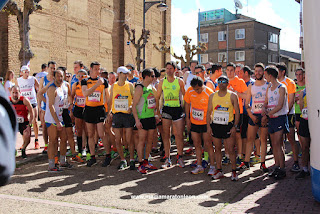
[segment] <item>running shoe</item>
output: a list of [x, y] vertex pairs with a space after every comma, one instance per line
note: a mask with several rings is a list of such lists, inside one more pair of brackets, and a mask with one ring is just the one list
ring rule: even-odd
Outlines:
[[103, 163], [102, 162], [102, 167], [106, 167], [110, 165], [112, 159], [110, 158], [112, 157], [106, 157]]
[[55, 167], [50, 169], [49, 167], [48, 172], [62, 172], [63, 170], [58, 167]]
[[310, 172], [309, 171], [305, 172], [304, 170], [301, 170], [297, 176], [295, 178], [296, 180], [300, 180], [306, 178], [308, 176], [310, 176]]
[[167, 158], [166, 158], [165, 154], [164, 150], [160, 156], [160, 162], [165, 162]]
[[96, 159], [94, 159], [90, 157], [90, 158], [87, 162], [87, 167], [90, 167], [96, 164]]
[[75, 155], [77, 156], [72, 157], [72, 160], [80, 163], [84, 163], [84, 160], [80, 159], [82, 158], [78, 156], [80, 155]]
[[26, 152], [25, 149], [21, 149], [21, 153], [22, 153], [21, 157], [23, 158], [27, 158]]
[[60, 166], [61, 168], [72, 169], [73, 167], [74, 166], [69, 163], [67, 162], [63, 164], [60, 164]]
[[133, 160], [131, 160], [129, 164], [130, 168], [130, 170], [135, 170], [136, 169], [135, 165], [135, 161]]
[[204, 172], [204, 168], [200, 165], [199, 165], [190, 172], [195, 175], [198, 174], [203, 173]]
[[239, 166], [238, 168], [237, 166], [237, 171], [244, 170], [249, 170], [250, 168], [250, 166], [245, 164], [243, 161]]
[[124, 151], [124, 156], [125, 158], [129, 156], [130, 154], [128, 149], [124, 149], [123, 153]]
[[260, 168], [264, 173], [268, 173], [269, 171], [265, 164], [266, 163], [261, 163]]
[[86, 155], [86, 161], [89, 161], [91, 159], [91, 155], [92, 154], [88, 153]]
[[242, 159], [238, 156], [236, 159], [236, 165], [239, 166], [241, 165], [242, 161]]
[[119, 156], [118, 152], [116, 152], [112, 150], [111, 153], [111, 158], [114, 159]]
[[38, 140], [35, 140], [35, 150], [41, 149], [40, 148]]
[[215, 171], [215, 167], [214, 166], [210, 166], [209, 170], [207, 174], [209, 176], [213, 176]]
[[202, 160], [202, 166], [205, 170], [208, 166], [208, 162], [206, 160]]
[[222, 164], [224, 165], [228, 165], [230, 162], [229, 158], [226, 156], [224, 156], [222, 160]]
[[46, 146], [45, 145], [43, 152], [42, 150], [42, 154], [47, 154], [48, 147]]
[[272, 155], [273, 153], [273, 151], [271, 147], [270, 149], [267, 153], [267, 155]]
[[290, 171], [293, 172], [300, 172], [300, 167], [298, 163], [294, 163], [291, 168]]
[[260, 157], [256, 156], [254, 157], [250, 160], [250, 166], [252, 166], [256, 164], [260, 163]]
[[274, 177], [274, 176], [277, 172], [279, 169], [279, 167], [275, 167], [275, 168], [272, 169], [272, 167], [269, 171], [268, 176], [270, 177]]
[[83, 148], [82, 154], [81, 154], [83, 158], [87, 156], [86, 150], [84, 149]]
[[180, 168], [184, 168], [185, 166], [184, 160], [183, 160], [181, 156], [177, 155], [177, 164], [178, 164]]
[[104, 146], [101, 139], [99, 139], [98, 144], [98, 145], [100, 148], [104, 147]]
[[278, 172], [274, 174], [274, 178], [277, 180], [284, 179], [282, 178], [286, 177], [286, 171], [282, 169], [278, 169], [277, 171]]
[[194, 148], [189, 148], [189, 149], [185, 151], [185, 155], [193, 155], [194, 154], [193, 149]]
[[212, 179], [215, 180], [220, 179], [224, 177], [223, 172], [219, 170], [216, 170], [214, 174], [212, 175]]
[[54, 161], [55, 159], [55, 165], [59, 165], [59, 157], [55, 156]]
[[127, 162], [128, 161], [125, 160], [121, 161], [118, 167], [119, 170], [124, 170], [127, 166]]
[[190, 164], [190, 167], [193, 168], [197, 167], [197, 160], [196, 160], [194, 161]]
[[231, 181], [238, 181], [239, 179], [237, 174], [236, 171], [232, 171], [231, 177]]
[[145, 162], [144, 161], [144, 165], [146, 169], [151, 170], [157, 170], [157, 166], [156, 168], [153, 164], [149, 163], [149, 161]]
[[72, 155], [72, 153], [70, 149], [69, 151], [67, 151], [66, 155], [67, 157], [71, 157]]
[[98, 156], [99, 157], [106, 156], [106, 151], [103, 151], [99, 153]]
[[144, 165], [140, 165], [137, 170], [139, 172], [142, 174], [147, 174], [147, 171]]
[[164, 163], [161, 167], [162, 169], [166, 169], [172, 166], [172, 163], [170, 159], [166, 158], [165, 162]]

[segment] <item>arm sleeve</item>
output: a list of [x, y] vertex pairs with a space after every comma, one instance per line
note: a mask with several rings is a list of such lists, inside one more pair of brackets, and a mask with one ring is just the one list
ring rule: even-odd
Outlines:
[[87, 79], [83, 79], [81, 82], [81, 87], [83, 85], [87, 85]]

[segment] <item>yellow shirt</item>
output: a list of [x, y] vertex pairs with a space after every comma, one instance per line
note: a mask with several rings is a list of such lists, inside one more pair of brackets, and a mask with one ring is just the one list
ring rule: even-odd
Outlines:
[[132, 105], [132, 97], [130, 89], [130, 85], [128, 81], [125, 81], [125, 83], [123, 86], [119, 86], [117, 81], [115, 84], [114, 82], [113, 88], [112, 107], [112, 113], [129, 113], [129, 110]]
[[224, 97], [220, 97], [217, 92], [213, 95], [212, 102], [213, 109], [212, 118], [212, 122], [215, 124], [228, 125], [228, 123], [233, 121], [234, 119], [234, 109], [233, 105], [231, 101], [231, 93], [233, 92], [227, 91], [227, 93]]

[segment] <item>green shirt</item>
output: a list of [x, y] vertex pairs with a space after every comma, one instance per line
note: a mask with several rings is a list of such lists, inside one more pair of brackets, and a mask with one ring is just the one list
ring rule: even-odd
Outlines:
[[[299, 86], [297, 83], [296, 85], [296, 91], [295, 96], [298, 97], [300, 96], [300, 92], [301, 94], [305, 88], [305, 84], [304, 86]], [[299, 101], [298, 101], [296, 102], [295, 103], [295, 114], [301, 114], [300, 106], [299, 105]]]
[[139, 102], [136, 107], [137, 108], [138, 116], [139, 119], [142, 119], [154, 117], [154, 111], [156, 107], [156, 102], [154, 94], [152, 88], [151, 84], [147, 87], [146, 87], [141, 84], [139, 84], [136, 86], [141, 85], [143, 88], [143, 94], [139, 101]]
[[163, 81], [162, 87], [164, 100], [164, 106], [173, 107], [180, 107], [180, 90], [179, 79], [175, 77], [175, 79], [171, 84], [167, 79], [167, 77], [165, 77]]

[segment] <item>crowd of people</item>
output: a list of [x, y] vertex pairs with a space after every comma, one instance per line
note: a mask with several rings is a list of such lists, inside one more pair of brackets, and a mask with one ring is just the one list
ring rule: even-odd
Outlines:
[[[254, 164], [259, 163], [261, 171], [276, 179], [286, 178], [284, 139], [290, 142], [294, 163], [289, 170], [297, 172], [296, 179], [301, 179], [310, 175], [308, 168], [309, 158], [310, 137], [308, 122], [304, 69], [299, 68], [295, 71], [296, 83], [286, 76], [287, 68], [285, 64], [270, 65], [266, 67], [261, 63], [257, 63], [253, 68], [240, 64], [228, 63], [225, 68], [226, 76], [221, 65], [209, 62], [204, 65], [192, 60], [189, 67], [179, 68], [174, 61], [167, 62], [164, 69], [148, 68], [139, 73], [132, 64], [119, 67], [116, 72], [108, 72], [97, 62], [92, 62], [88, 69], [80, 60], [74, 62], [74, 75], [68, 74], [66, 67], [57, 67], [56, 62], [51, 61], [41, 66], [42, 71], [32, 77], [29, 66], [21, 66], [20, 77], [15, 79], [13, 71], [7, 71], [4, 87], [16, 112], [19, 125], [19, 131], [23, 137], [21, 152], [23, 158], [27, 158], [26, 149], [30, 142], [32, 129], [35, 137], [34, 149], [39, 149], [38, 138], [39, 134], [38, 119], [40, 119], [45, 146], [43, 152], [48, 154], [48, 172], [60, 172], [64, 168], [69, 169], [73, 167], [67, 157], [70, 156], [72, 161], [86, 164], [87, 168], [97, 164], [96, 156], [105, 156], [101, 167], [107, 167], [116, 156], [120, 157], [119, 170], [130, 169], [145, 174], [149, 171], [158, 169], [151, 162], [150, 158], [154, 152], [160, 152], [161, 169], [172, 167], [172, 156], [171, 143], [175, 142], [177, 153], [175, 160], [179, 167], [185, 167], [183, 156], [195, 154], [196, 160], [191, 165], [193, 174], [207, 173], [214, 179], [220, 179], [224, 177], [222, 166], [230, 163], [232, 168], [231, 181], [238, 181], [238, 171], [247, 170]], [[273, 154], [274, 166], [268, 168], [265, 163], [267, 154]], [[301, 162], [299, 165], [299, 147], [295, 140], [296, 130], [302, 154]], [[268, 141], [272, 147], [267, 151]], [[105, 149], [100, 154], [98, 147]]]

